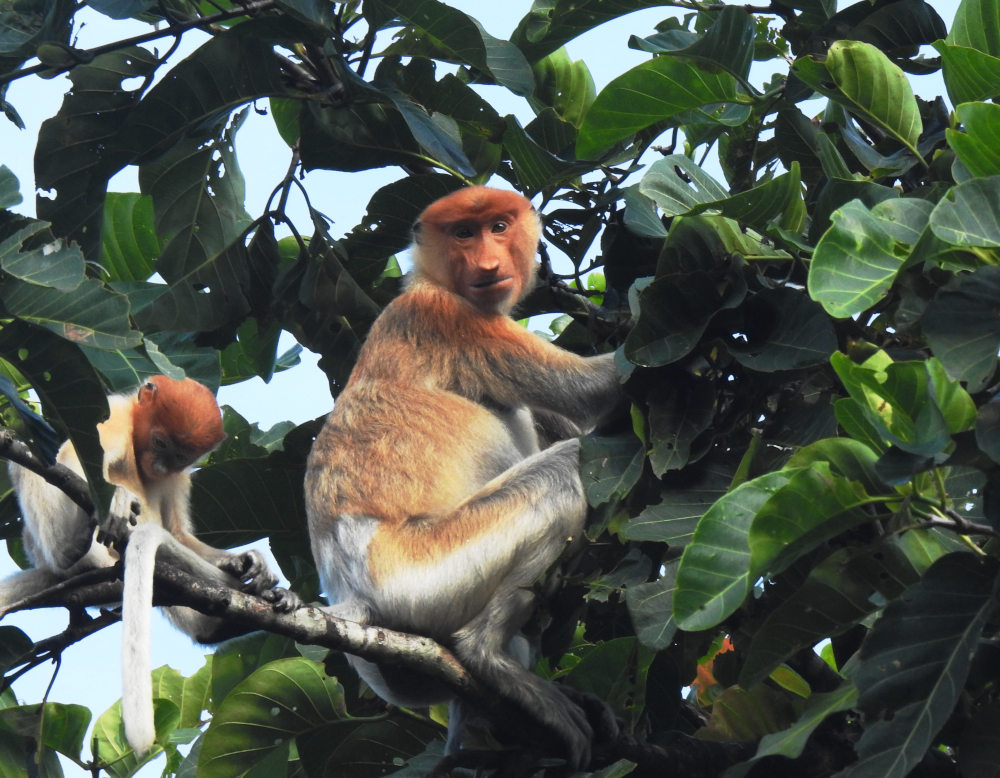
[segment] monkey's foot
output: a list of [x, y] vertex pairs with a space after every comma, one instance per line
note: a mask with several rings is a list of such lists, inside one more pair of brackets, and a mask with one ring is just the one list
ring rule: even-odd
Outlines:
[[561, 685], [554, 685], [556, 689], [547, 702], [552, 702], [541, 710], [542, 716], [551, 729], [558, 733], [565, 746], [565, 756], [570, 772], [576, 772], [586, 768], [591, 758], [591, 748], [594, 737], [594, 733], [585, 711], [570, 698], [573, 693], [567, 694]]
[[270, 603], [276, 612], [285, 614], [290, 613], [300, 608], [305, 607], [305, 603], [294, 593], [284, 588], [277, 587], [268, 590], [260, 594], [261, 598]]
[[241, 581], [241, 591], [261, 597], [265, 592], [274, 588], [278, 579], [270, 570], [265, 559], [261, 553], [255, 550], [251, 550], [240, 554], [234, 554], [218, 566], [224, 571]]
[[592, 743], [595, 749], [605, 746], [614, 746], [619, 734], [619, 723], [611, 706], [595, 694], [580, 691], [568, 686], [558, 684], [557, 688], [577, 706], [584, 712], [593, 731]]

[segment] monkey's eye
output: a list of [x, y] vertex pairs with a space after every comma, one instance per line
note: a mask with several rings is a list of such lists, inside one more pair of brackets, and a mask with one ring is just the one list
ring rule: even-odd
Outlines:
[[153, 436], [152, 439], [153, 446], [158, 450], [165, 450], [167, 447], [166, 441], [162, 438], [157, 436]]
[[458, 227], [454, 232], [454, 236], [459, 239], [463, 240], [472, 238], [474, 236], [474, 232], [470, 228], [466, 227]]
[[508, 225], [504, 222], [496, 222], [492, 227], [492, 233], [497, 234], [504, 233], [508, 229]]

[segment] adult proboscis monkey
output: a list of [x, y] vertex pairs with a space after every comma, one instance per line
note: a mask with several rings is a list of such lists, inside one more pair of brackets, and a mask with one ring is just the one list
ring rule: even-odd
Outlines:
[[[511, 653], [512, 640], [531, 612], [534, 597], [529, 589], [560, 555], [568, 541], [581, 539], [587, 509], [578, 470], [579, 440], [572, 437], [541, 451], [533, 413], [558, 418], [582, 435], [615, 408], [621, 392], [611, 353], [585, 359], [556, 347], [513, 322], [508, 313], [533, 287], [540, 222], [530, 202], [519, 194], [474, 186], [440, 199], [425, 210], [414, 227], [413, 270], [405, 291], [376, 320], [348, 383], [313, 446], [307, 466], [306, 497], [312, 547], [334, 616], [430, 637], [451, 648], [472, 674], [518, 705], [533, 712], [560, 736], [571, 767], [589, 761], [591, 729], [581, 710], [554, 686], [524, 668]], [[353, 658], [352, 665], [384, 700], [417, 708], [449, 700], [450, 692], [419, 675]], [[460, 740], [454, 705], [449, 748]]]

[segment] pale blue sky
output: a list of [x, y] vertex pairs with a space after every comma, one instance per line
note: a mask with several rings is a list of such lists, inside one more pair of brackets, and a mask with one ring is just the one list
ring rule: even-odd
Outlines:
[[[316, 366], [316, 358], [305, 351], [301, 366], [275, 376], [268, 386], [258, 379], [220, 390], [219, 399], [264, 428], [286, 419], [299, 423], [326, 413], [332, 405], [324, 375]], [[120, 627], [116, 625], [65, 651], [62, 668], [50, 695], [51, 701], [87, 705], [96, 717], [120, 697]], [[7, 98], [20, 113], [28, 129], [20, 131], [0, 117], [0, 162], [11, 168], [19, 178], [25, 202], [15, 210], [34, 216], [32, 158], [39, 125], [58, 110], [63, 91], [69, 87], [68, 79], [61, 77], [46, 82], [32, 77], [12, 83]], [[652, 35], [654, 25], [671, 14], [672, 8], [653, 8], [613, 21], [572, 41], [567, 47], [572, 58], [586, 60], [599, 91], [611, 79], [648, 59], [648, 55], [627, 48], [629, 35]], [[254, 217], [262, 211], [267, 196], [287, 171], [291, 152], [275, 131], [271, 118], [251, 111], [236, 141], [239, 161], [247, 183], [247, 211]], [[345, 232], [361, 220], [371, 193], [401, 176], [399, 169], [389, 168], [359, 173], [312, 171], [304, 181], [315, 207], [335, 220], [334, 235]], [[152, 667], [168, 664], [188, 676], [202, 666], [205, 649], [194, 645], [158, 615], [154, 617]], [[505, 1], [451, 0], [449, 4], [477, 18], [494, 37], [507, 38], [530, 7], [530, 0]], [[78, 14], [80, 47], [87, 48], [147, 31], [149, 26], [133, 22], [113, 22], [86, 8]], [[64, 610], [17, 613], [2, 621], [19, 627], [35, 640], [60, 632], [67, 623]], [[501, 114], [513, 113], [525, 124], [534, 116], [525, 101], [499, 87], [478, 87]], [[49, 666], [34, 669], [13, 687], [20, 700], [39, 702], [52, 674]], [[945, 93], [940, 74], [915, 79], [915, 92], [925, 98]], [[138, 191], [136, 168], [128, 168], [111, 181], [111, 191]], [[780, 63], [756, 63], [750, 80], [759, 87], [777, 70]], [[950, 26], [958, 0], [929, 0]], [[173, 62], [188, 54], [207, 37], [191, 31]], [[290, 213], [299, 224], [309, 224], [304, 205], [292, 195]], [[141, 770], [143, 778], [152, 778], [162, 771], [162, 757]], [[0, 550], [0, 575], [7, 575], [17, 568]], [[63, 759], [66, 776], [89, 775]], [[822, 108], [821, 101], [812, 101], [803, 110], [817, 114]], [[286, 333], [283, 348], [295, 343]], [[721, 178], [717, 166], [708, 170]], [[160, 40], [161, 53], [168, 46]]]

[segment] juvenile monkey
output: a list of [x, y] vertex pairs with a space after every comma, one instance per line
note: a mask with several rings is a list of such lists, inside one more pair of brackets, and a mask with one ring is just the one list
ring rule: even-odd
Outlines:
[[[233, 553], [209, 546], [192, 535], [190, 514], [191, 466], [225, 438], [219, 408], [211, 391], [189, 378], [181, 382], [157, 375], [142, 385], [136, 394], [109, 396], [110, 417], [97, 427], [104, 452], [104, 478], [117, 487], [111, 510], [115, 531], [129, 530], [128, 523], [140, 522], [127, 541], [123, 613], [123, 718], [129, 743], [140, 754], [148, 750], [154, 739], [150, 659], [150, 617], [152, 605], [153, 568], [157, 555], [189, 572], [258, 595], [267, 594], [281, 610], [294, 608], [295, 598], [283, 590], [270, 593], [277, 581], [260, 552]], [[87, 570], [115, 565], [118, 553], [95, 540], [94, 522], [60, 490], [24, 468], [10, 462], [10, 474], [22, 508], [24, 545], [35, 567], [0, 582], [0, 608]], [[164, 608], [170, 622], [200, 643], [218, 642], [241, 633], [240, 629], [184, 606]], [[71, 442], [64, 443], [56, 459], [82, 476], [84, 472]]]
[[[512, 654], [512, 640], [530, 615], [534, 600], [529, 588], [559, 556], [568, 541], [582, 536], [586, 509], [578, 468], [579, 440], [573, 437], [540, 451], [532, 412], [563, 421], [563, 428], [587, 432], [615, 407], [620, 391], [611, 353], [585, 359], [556, 347], [516, 324], [507, 314], [533, 287], [540, 222], [531, 202], [515, 193], [473, 186], [447, 196], [428, 207], [414, 225], [413, 272], [406, 289], [376, 320], [350, 379], [315, 442], [308, 460], [305, 487], [312, 548], [334, 616], [430, 637], [451, 648], [471, 673], [514, 702], [534, 712], [561, 737], [569, 763], [576, 769], [589, 761], [591, 730], [582, 711], [552, 685], [524, 668]], [[385, 701], [418, 708], [450, 699], [451, 693], [422, 676], [352, 658], [356, 670]], [[454, 704], [449, 749], [460, 739]]]

